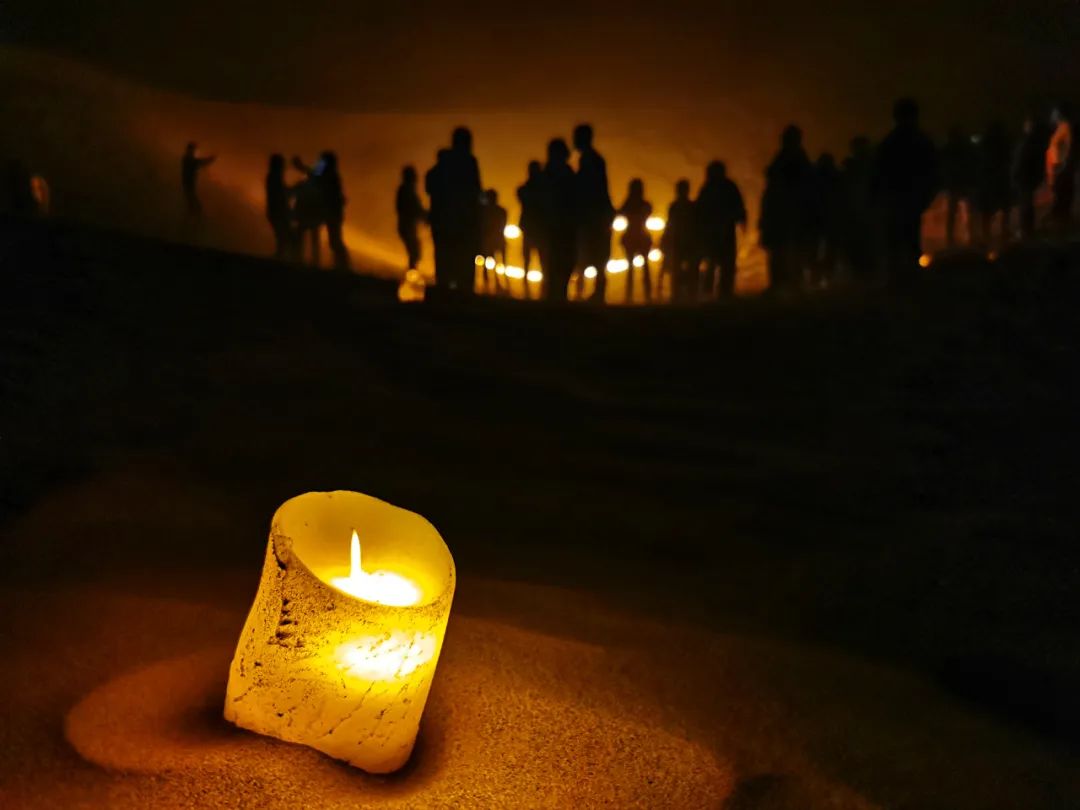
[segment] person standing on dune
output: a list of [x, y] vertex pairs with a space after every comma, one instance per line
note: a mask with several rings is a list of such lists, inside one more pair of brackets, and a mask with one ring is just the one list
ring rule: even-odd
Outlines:
[[418, 193], [418, 174], [416, 168], [410, 165], [402, 169], [402, 181], [397, 191], [395, 204], [398, 234], [405, 248], [409, 270], [417, 270], [421, 257], [421, 246], [419, 234], [419, 226], [428, 221], [429, 213], [423, 206]]
[[181, 162], [181, 179], [187, 214], [190, 218], [200, 218], [202, 213], [202, 206], [197, 191], [197, 181], [200, 172], [216, 160], [216, 156], [201, 157], [197, 156], [197, 144], [189, 141]]
[[579, 155], [577, 175], [578, 254], [579, 264], [582, 268], [591, 266], [597, 269], [596, 285], [593, 295], [594, 302], [603, 303], [605, 298], [608, 263], [611, 257], [612, 225], [615, 210], [611, 200], [605, 159], [596, 150], [593, 143], [594, 135], [593, 128], [587, 124], [581, 124], [574, 129], [573, 144]]

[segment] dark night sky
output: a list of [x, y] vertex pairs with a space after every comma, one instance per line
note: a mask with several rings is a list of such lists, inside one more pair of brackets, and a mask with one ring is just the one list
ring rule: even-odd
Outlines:
[[618, 4], [596, 0], [450, 3], [443, 0], [397, 0], [391, 3], [278, 0], [227, 4], [217, 0], [5, 0], [5, 39], [71, 54], [157, 85], [213, 98], [367, 109], [493, 108], [566, 104], [656, 107], [723, 103], [728, 95], [763, 95], [830, 110], [861, 109], [871, 100], [908, 90], [965, 115], [983, 116], [1056, 95], [1080, 82], [1080, 70], [1068, 47], [1080, 34], [1077, 0], [911, 0], [905, 3], [785, 0], [737, 0], [725, 3], [682, 0], [627, 0]]

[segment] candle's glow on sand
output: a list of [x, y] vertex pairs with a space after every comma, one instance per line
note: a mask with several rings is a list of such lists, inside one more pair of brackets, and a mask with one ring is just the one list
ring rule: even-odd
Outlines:
[[666, 226], [666, 222], [664, 218], [659, 216], [650, 216], [646, 222], [646, 228], [651, 232], [661, 232], [665, 230]]
[[626, 231], [628, 227], [628, 221], [626, 217], [622, 215], [617, 215], [614, 220], [612, 227], [616, 233], [622, 233]]
[[406, 607], [418, 604], [421, 600], [422, 595], [419, 588], [411, 581], [401, 575], [386, 571], [365, 572], [361, 565], [361, 548], [358, 534], [354, 531], [352, 535], [350, 573], [348, 577], [338, 577], [331, 580], [332, 586], [354, 597], [384, 605], [398, 607]]

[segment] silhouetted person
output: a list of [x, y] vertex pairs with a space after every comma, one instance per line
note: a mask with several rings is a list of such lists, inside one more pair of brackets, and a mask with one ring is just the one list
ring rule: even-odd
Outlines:
[[442, 149], [437, 152], [436, 163], [425, 175], [425, 189], [430, 201], [429, 220], [434, 248], [435, 272], [436, 285], [451, 288], [457, 288], [457, 280], [453, 278], [450, 227], [451, 221], [449, 207], [451, 199], [446, 186], [447, 166], [450, 155], [450, 149]]
[[275, 258], [280, 259], [293, 258], [296, 242], [292, 203], [293, 193], [285, 181], [286, 160], [282, 154], [272, 154], [270, 158], [265, 184], [266, 200], [266, 215], [275, 239]]
[[[543, 240], [542, 228], [543, 220], [543, 165], [538, 161], [529, 161], [527, 181], [516, 190], [521, 209], [519, 224], [522, 234], [523, 266], [527, 273], [530, 270], [533, 256], [541, 251]], [[527, 283], [524, 290], [527, 298], [529, 294], [529, 288]]]
[[1051, 211], [1051, 220], [1058, 229], [1065, 230], [1071, 223], [1075, 192], [1076, 159], [1073, 126], [1069, 111], [1062, 107], [1057, 107], [1051, 115], [1051, 123], [1053, 130], [1046, 155], [1046, 168], [1047, 182], [1052, 192], [1053, 199]]
[[946, 243], [949, 248], [956, 246], [956, 223], [961, 205], [968, 206], [969, 228], [969, 241], [970, 237], [971, 204], [976, 185], [977, 173], [977, 159], [976, 148], [971, 138], [958, 127], [953, 127], [950, 131], [941, 155], [942, 186], [946, 196], [947, 213], [946, 218]]
[[573, 134], [574, 147], [579, 153], [577, 181], [578, 248], [580, 265], [584, 268], [592, 266], [597, 269], [596, 284], [593, 297], [598, 302], [604, 302], [607, 279], [607, 265], [611, 257], [611, 230], [614, 208], [610, 197], [606, 163], [593, 146], [594, 134], [591, 125], [583, 124], [576, 127]]
[[675, 189], [675, 199], [669, 207], [665, 230], [661, 242], [666, 268], [671, 276], [673, 301], [680, 302], [692, 301], [696, 298], [698, 287], [699, 261], [698, 224], [695, 206], [690, 197], [690, 182], [684, 178], [677, 182]]
[[842, 170], [842, 178], [844, 190], [844, 253], [853, 277], [865, 280], [871, 276], [875, 268], [875, 248], [877, 220], [874, 214], [873, 182], [874, 170], [874, 157], [872, 144], [869, 138], [860, 135], [851, 141], [849, 156], [845, 159]]
[[993, 240], [993, 222], [1000, 217], [1000, 232], [1002, 245], [1008, 240], [1008, 219], [1012, 205], [1011, 158], [1011, 145], [1004, 127], [1000, 122], [994, 122], [989, 125], [977, 144], [977, 175], [974, 199], [978, 217], [980, 241], [983, 245], [990, 246]]
[[418, 193], [418, 176], [416, 168], [410, 165], [402, 169], [402, 180], [396, 194], [395, 206], [398, 234], [406, 250], [408, 269], [413, 270], [417, 269], [421, 258], [421, 246], [419, 232], [419, 226], [427, 220], [429, 214], [424, 208]]
[[554, 139], [549, 144], [547, 154], [548, 159], [542, 175], [544, 196], [543, 209], [543, 229], [545, 240], [541, 253], [544, 278], [544, 297], [550, 301], [566, 301], [567, 290], [577, 259], [579, 224], [575, 203], [578, 199], [579, 189], [574, 171], [569, 164], [570, 151], [564, 139]]
[[451, 149], [440, 152], [438, 162], [426, 177], [426, 187], [431, 200], [433, 232], [436, 242], [437, 283], [470, 295], [474, 290], [475, 278], [475, 259], [481, 249], [481, 222], [482, 188], [478, 164], [472, 152], [472, 134], [467, 128], [459, 127], [452, 134]]
[[1045, 178], [1045, 156], [1047, 145], [1047, 135], [1039, 125], [1035, 116], [1030, 115], [1025, 119], [1021, 136], [1013, 152], [1011, 171], [1012, 183], [1018, 206], [1019, 220], [1019, 231], [1021, 239], [1030, 239], [1034, 234], [1036, 226], [1036, 212], [1035, 195]]
[[762, 246], [768, 251], [770, 290], [775, 291], [799, 285], [809, 264], [813, 233], [812, 222], [814, 207], [812, 166], [802, 144], [802, 131], [793, 125], [786, 128], [782, 136], [780, 150], [766, 171], [766, 186], [762, 197], [760, 230]]
[[[498, 204], [498, 192], [494, 189], [490, 189], [484, 193], [484, 204], [482, 210], [481, 249], [480, 255], [494, 258], [505, 266], [507, 262], [507, 243], [505, 235], [505, 230], [508, 223], [508, 214], [506, 209]], [[484, 283], [488, 284], [488, 268], [485, 262], [483, 273]], [[496, 290], [499, 286], [498, 275], [493, 272]]]
[[627, 227], [620, 238], [628, 265], [626, 295], [627, 301], [632, 300], [635, 271], [635, 260], [642, 264], [643, 284], [646, 299], [651, 299], [652, 292], [648, 256], [652, 248], [652, 238], [647, 227], [647, 222], [653, 211], [652, 204], [645, 199], [643, 180], [635, 178], [629, 184], [627, 196], [618, 213], [627, 219]]
[[33, 178], [30, 170], [24, 162], [18, 159], [10, 159], [5, 168], [4, 188], [5, 196], [3, 208], [5, 212], [24, 217], [32, 217], [38, 213], [39, 207], [34, 195], [33, 184]]
[[919, 128], [919, 107], [913, 99], [901, 99], [894, 107], [895, 127], [879, 146], [875, 168], [875, 193], [880, 203], [883, 220], [883, 238], [888, 271], [893, 282], [912, 278], [917, 271], [922, 253], [922, 217], [937, 193], [939, 184], [938, 160], [935, 145]]
[[843, 252], [845, 207], [846, 203], [842, 176], [831, 153], [823, 153], [815, 164], [813, 176], [814, 192], [814, 231], [815, 243], [811, 245], [814, 282], [819, 285], [827, 285], [834, 282], [841, 256]]
[[197, 144], [191, 141], [187, 146], [181, 162], [181, 179], [187, 214], [192, 217], [199, 217], [202, 212], [202, 206], [197, 191], [197, 182], [200, 171], [216, 161], [216, 156], [201, 157], [197, 156]]
[[747, 224], [747, 214], [743, 196], [737, 185], [727, 176], [726, 164], [716, 160], [707, 167], [706, 178], [695, 203], [700, 250], [705, 264], [704, 282], [706, 296], [715, 295], [716, 274], [719, 270], [719, 294], [725, 298], [734, 295], [737, 272], [737, 241], [736, 228], [740, 225], [745, 235]]
[[[294, 158], [294, 167], [308, 175], [306, 183], [297, 192], [299, 209], [301, 198], [304, 198], [305, 218], [309, 223], [314, 221], [312, 242], [313, 264], [319, 265], [319, 225], [326, 226], [327, 240], [334, 258], [334, 269], [347, 270], [350, 265], [349, 254], [343, 240], [344, 211], [346, 200], [338, 168], [337, 155], [331, 151], [324, 151], [314, 167], [308, 167], [298, 158]], [[300, 220], [299, 210], [296, 217]]]

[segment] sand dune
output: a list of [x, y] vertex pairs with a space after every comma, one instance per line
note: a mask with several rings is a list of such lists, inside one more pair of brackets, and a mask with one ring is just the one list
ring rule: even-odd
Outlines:
[[[326, 110], [203, 101], [148, 88], [76, 62], [33, 51], [0, 48], [0, 97], [11, 115], [0, 136], [0, 154], [22, 156], [50, 181], [56, 214], [146, 234], [252, 253], [267, 253], [271, 239], [262, 217], [262, 186], [266, 156], [273, 151], [313, 157], [325, 147], [338, 150], [349, 200], [347, 238], [359, 267], [378, 273], [400, 273], [401, 251], [395, 232], [393, 196], [401, 166], [413, 162], [424, 172], [456, 124], [472, 126], [485, 184], [498, 189], [513, 218], [518, 215], [514, 191], [524, 177], [527, 160], [542, 157], [547, 141], [554, 135], [568, 136], [573, 125], [587, 116], [584, 110], [516, 110], [510, 101], [505, 112], [479, 114], [444, 112], [344, 113]], [[697, 183], [708, 160], [726, 156], [733, 176], [742, 183], [752, 208], [760, 194], [760, 171], [772, 147], [772, 136], [765, 137], [766, 125], [735, 109], [726, 111], [723, 125], [693, 120], [690, 114], [604, 107], [589, 113], [610, 166], [613, 196], [620, 198], [630, 177], [642, 176], [656, 207], [667, 208], [675, 181], [684, 175]], [[206, 174], [202, 192], [207, 211], [206, 221], [198, 232], [183, 228], [178, 180], [178, 157], [189, 139], [198, 141], [204, 151], [219, 154], [219, 160]], [[760, 287], [760, 273], [746, 273], [743, 284]]]

